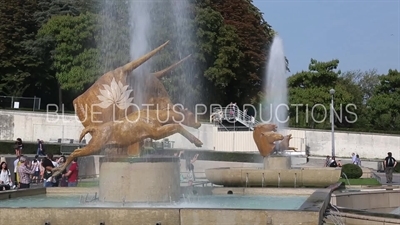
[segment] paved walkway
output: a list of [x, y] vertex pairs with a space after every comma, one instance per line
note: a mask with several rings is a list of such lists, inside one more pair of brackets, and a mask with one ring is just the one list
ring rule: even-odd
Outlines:
[[[388, 185], [386, 182], [386, 174], [384, 173], [378, 172], [374, 172], [374, 174], [375, 174], [378, 181], [383, 185]], [[400, 174], [396, 173], [394, 173], [393, 176], [393, 182], [392, 184], [395, 185], [400, 185]], [[390, 185], [391, 185], [390, 183], [389, 186]]]

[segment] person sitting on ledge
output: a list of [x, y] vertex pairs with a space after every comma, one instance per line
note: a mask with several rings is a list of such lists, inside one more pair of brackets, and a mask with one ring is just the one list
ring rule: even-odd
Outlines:
[[335, 156], [332, 156], [329, 164], [329, 167], [338, 167], [337, 160], [336, 162]]

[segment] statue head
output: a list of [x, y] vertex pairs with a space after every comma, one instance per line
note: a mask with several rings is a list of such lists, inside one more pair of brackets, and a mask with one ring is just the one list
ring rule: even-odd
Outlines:
[[288, 141], [292, 139], [292, 134], [289, 134], [284, 136], [284, 140], [287, 140]]
[[275, 132], [269, 131], [271, 132], [263, 132], [261, 133], [263, 137], [266, 141], [267, 143], [275, 145], [274, 141], [280, 141], [284, 139], [285, 137], [281, 134]]
[[[260, 126], [255, 128], [253, 132], [253, 138], [261, 155], [265, 157], [271, 154], [274, 150], [276, 141], [284, 140], [284, 136], [271, 130], [275, 130], [276, 129], [276, 125], [266, 124], [262, 126]], [[263, 128], [268, 131], [262, 131]]]

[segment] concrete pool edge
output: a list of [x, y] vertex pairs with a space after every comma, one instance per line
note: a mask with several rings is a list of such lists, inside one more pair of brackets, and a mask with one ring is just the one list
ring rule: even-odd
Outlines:
[[72, 224], [77, 225], [98, 224], [102, 223], [107, 224], [128, 224], [132, 225], [155, 224], [160, 223], [164, 225], [184, 225], [203, 224], [212, 225], [229, 224], [233, 225], [238, 224], [245, 224], [260, 225], [271, 224], [291, 225], [300, 223], [311, 225], [318, 224], [318, 212], [283, 211], [247, 210], [220, 209], [216, 210], [210, 209], [149, 209], [99, 208], [94, 210], [83, 208], [67, 208], [63, 209], [45, 208], [2, 208], [0, 215], [4, 224], [19, 224], [15, 221], [29, 221], [30, 224], [45, 224], [45, 223], [61, 225], [68, 225]]
[[[224, 222], [228, 222], [233, 225], [246, 223], [255, 225], [260, 224], [264, 225], [272, 222], [284, 225], [290, 225], [299, 223], [312, 225], [319, 224], [330, 200], [330, 195], [331, 189], [281, 188], [235, 188], [237, 193], [239, 189], [243, 195], [266, 195], [283, 196], [287, 195], [300, 196], [308, 196], [304, 203], [296, 210], [274, 209], [235, 209], [229, 208], [225, 209], [217, 208], [212, 208], [208, 209], [202, 208], [128, 208], [122, 207], [108, 208], [98, 207], [94, 208], [90, 207], [82, 207], [48, 208], [44, 207], [32, 208], [14, 208], [0, 207], [0, 218], [3, 218], [2, 223], [6, 224], [25, 219], [33, 224], [43, 224], [46, 222], [62, 225], [71, 223], [69, 216], [74, 215], [74, 224], [78, 225], [82, 224], [100, 224], [100, 222], [105, 222], [105, 224], [155, 224], [161, 221], [163, 225], [180, 225], [199, 224], [216, 225]], [[14, 190], [0, 193], [0, 199], [16, 198], [21, 197], [44, 194], [53, 195], [81, 195], [98, 193], [98, 188], [34, 188], [36, 189], [18, 190]], [[226, 195], [228, 188], [213, 187], [212, 194], [220, 193]], [[30, 217], [20, 219], [20, 215], [33, 215], [38, 215], [33, 221]]]

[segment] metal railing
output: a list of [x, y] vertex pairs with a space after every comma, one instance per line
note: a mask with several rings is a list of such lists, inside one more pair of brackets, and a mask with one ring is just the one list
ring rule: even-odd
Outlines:
[[252, 128], [261, 122], [257, 121], [254, 117], [248, 115], [237, 107], [238, 106], [232, 105], [231, 106], [223, 107], [224, 108], [219, 107], [213, 108], [213, 111], [212, 116], [214, 116], [214, 121], [216, 121], [220, 123], [224, 120], [234, 122], [239, 122], [252, 130], [254, 129]]
[[37, 96], [31, 97], [25, 97], [5, 96], [0, 96], [0, 108], [7, 109], [32, 109], [33, 111], [38, 110], [40, 110], [41, 102], [41, 98], [35, 97]]

